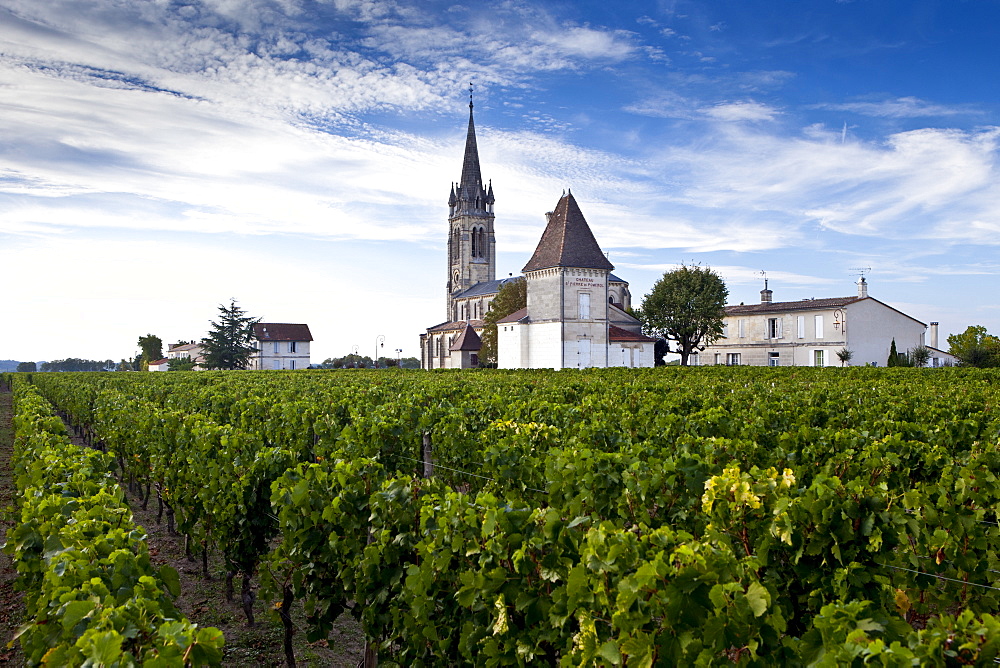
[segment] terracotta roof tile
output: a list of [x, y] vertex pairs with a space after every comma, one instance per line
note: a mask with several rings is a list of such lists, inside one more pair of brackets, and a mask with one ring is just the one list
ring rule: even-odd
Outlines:
[[517, 322], [527, 316], [527, 307], [524, 307], [498, 320], [496, 324], [506, 323], [510, 323]]
[[649, 337], [638, 333], [632, 332], [610, 324], [608, 332], [610, 341], [624, 342], [655, 342], [655, 339]]
[[756, 304], [727, 306], [725, 310], [727, 315], [762, 313], [781, 312], [795, 310], [805, 310], [841, 307], [862, 299], [860, 297], [847, 297], [813, 299], [785, 302], [764, 302]]
[[573, 196], [569, 193], [560, 199], [555, 209], [549, 217], [548, 223], [532, 257], [522, 270], [526, 272], [554, 267], [569, 267], [603, 269], [610, 271], [615, 268], [601, 250], [589, 226]]

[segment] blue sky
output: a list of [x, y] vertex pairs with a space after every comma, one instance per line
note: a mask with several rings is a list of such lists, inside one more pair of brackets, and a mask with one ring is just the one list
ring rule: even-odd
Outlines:
[[470, 80], [475, 82], [476, 118], [483, 175], [495, 186], [498, 274], [519, 273], [564, 188], [571, 188], [602, 246], [639, 301], [661, 274], [681, 262], [711, 265], [726, 279], [733, 303], [758, 301], [765, 271], [776, 301], [855, 294], [856, 268], [869, 267], [870, 294], [925, 322], [941, 321], [941, 339], [974, 323], [1000, 334], [1000, 80], [995, 76], [1000, 1], [924, 1], [500, 2], [235, 0], [0, 0], [0, 265], [7, 280], [0, 301], [0, 358], [31, 360], [77, 357], [118, 359], [135, 353], [137, 337], [154, 332], [166, 342], [203, 337], [218, 305], [234, 297], [252, 314], [273, 322], [308, 322], [315, 338], [313, 361], [358, 350], [371, 355], [381, 333], [386, 354], [418, 355], [418, 333], [444, 319], [445, 248], [448, 187], [460, 174]]

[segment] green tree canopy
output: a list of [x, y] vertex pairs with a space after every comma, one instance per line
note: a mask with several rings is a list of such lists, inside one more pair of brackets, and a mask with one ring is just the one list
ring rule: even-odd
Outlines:
[[162, 340], [157, 336], [150, 333], [143, 337], [139, 337], [137, 344], [140, 347], [143, 361], [142, 366], [143, 370], [148, 370], [148, 364], [163, 358], [162, 347]]
[[231, 299], [230, 306], [219, 305], [219, 321], [210, 321], [211, 327], [207, 337], [202, 339], [201, 344], [204, 350], [204, 361], [202, 365], [210, 369], [245, 369], [248, 365], [250, 357], [257, 349], [252, 340], [253, 327], [260, 319], [247, 316], [245, 311], [238, 306], [235, 299]]
[[644, 299], [639, 315], [644, 330], [648, 335], [661, 337], [668, 342], [673, 341], [676, 348], [670, 351], [681, 354], [681, 365], [687, 365], [690, 354], [721, 337], [728, 289], [720, 276], [707, 267], [682, 265], [676, 269], [665, 273]]
[[480, 338], [482, 343], [479, 354], [480, 363], [483, 365], [496, 366], [498, 358], [497, 321], [527, 306], [527, 300], [526, 281], [522, 276], [513, 280], [509, 280], [502, 285], [496, 297], [492, 300], [489, 311], [484, 317], [485, 324]]
[[16, 368], [16, 372], [33, 372], [37, 371], [37, 367], [35, 362], [19, 362]]
[[988, 333], [984, 326], [974, 325], [969, 327], [962, 333], [948, 336], [949, 352], [959, 358], [964, 366], [989, 367], [1000, 366], [1000, 338]]

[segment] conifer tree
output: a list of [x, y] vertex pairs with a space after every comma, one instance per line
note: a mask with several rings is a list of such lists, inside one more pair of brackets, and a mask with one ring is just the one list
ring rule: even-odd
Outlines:
[[210, 369], [246, 369], [250, 357], [257, 349], [252, 341], [253, 327], [260, 319], [247, 316], [245, 311], [237, 305], [235, 299], [231, 299], [230, 306], [219, 305], [220, 317], [218, 322], [210, 321], [212, 328], [207, 337], [203, 338], [201, 342], [204, 352], [204, 361], [202, 365]]
[[892, 367], [899, 366], [899, 357], [896, 344], [894, 337], [891, 342], [890, 350], [889, 355], [887, 362], [887, 367]]

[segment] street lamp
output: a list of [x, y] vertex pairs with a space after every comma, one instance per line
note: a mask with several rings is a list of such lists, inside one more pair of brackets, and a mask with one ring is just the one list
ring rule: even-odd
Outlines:
[[378, 369], [377, 362], [378, 358], [378, 354], [380, 347], [384, 347], [385, 336], [380, 334], [376, 338], [375, 356], [373, 360], [374, 362], [374, 368]]

